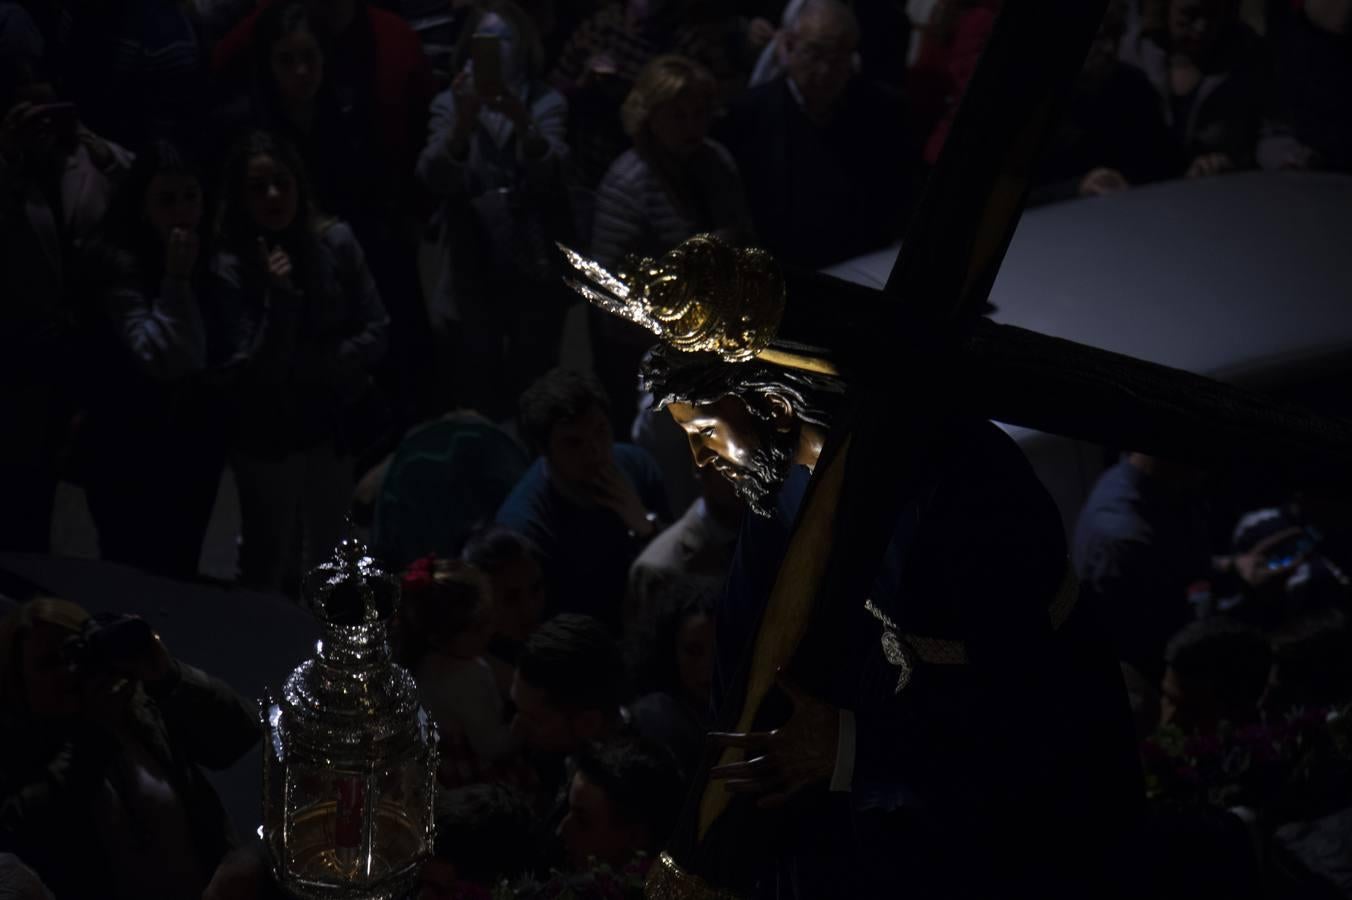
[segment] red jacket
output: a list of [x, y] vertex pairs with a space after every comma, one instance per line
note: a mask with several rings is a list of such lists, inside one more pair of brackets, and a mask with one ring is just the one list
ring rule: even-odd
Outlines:
[[963, 12], [959, 17], [952, 41], [948, 49], [947, 67], [950, 80], [950, 93], [944, 114], [931, 132], [924, 148], [923, 157], [927, 164], [935, 164], [946, 140], [958, 107], [991, 34], [998, 11], [999, 2], [983, 2]]
[[[355, 20], [335, 42], [334, 59], [328, 60], [330, 73], [338, 70], [359, 52], [354, 39], [359, 39], [365, 17], [374, 45], [373, 125], [391, 164], [399, 166], [399, 182], [411, 182], [415, 161], [426, 135], [428, 108], [437, 88], [419, 37], [402, 18], [383, 9], [359, 3]], [[258, 7], [219, 42], [212, 53], [212, 73], [222, 83], [247, 81], [255, 22], [263, 10], [278, 0], [262, 0]]]

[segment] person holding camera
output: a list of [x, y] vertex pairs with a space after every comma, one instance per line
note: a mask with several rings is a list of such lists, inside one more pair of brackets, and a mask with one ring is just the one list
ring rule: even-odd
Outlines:
[[252, 748], [259, 736], [257, 720], [243, 700], [222, 682], [174, 659], [146, 621], [132, 616], [92, 617], [75, 603], [48, 597], [29, 601], [0, 620], [0, 786], [0, 844], [15, 851], [59, 897], [176, 898], [199, 897], [235, 841], [221, 803], [199, 767], [226, 769]]
[[561, 283], [555, 241], [571, 242], [573, 221], [566, 179], [570, 154], [566, 139], [569, 106], [562, 96], [539, 78], [544, 54], [536, 27], [520, 7], [508, 0], [494, 0], [475, 12], [456, 50], [457, 77], [432, 103], [428, 138], [415, 170], [423, 189], [440, 203], [441, 271], [429, 306], [435, 327], [454, 344], [446, 355], [455, 365], [449, 375], [461, 403], [497, 421], [511, 416], [516, 398], [534, 380], [556, 364], [563, 319], [571, 298]]

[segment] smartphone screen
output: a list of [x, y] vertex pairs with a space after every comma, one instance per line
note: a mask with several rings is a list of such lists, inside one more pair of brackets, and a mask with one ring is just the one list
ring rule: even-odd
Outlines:
[[500, 38], [492, 35], [475, 35], [472, 39], [472, 56], [475, 87], [478, 94], [485, 99], [499, 96], [504, 93], [505, 87], [503, 79]]

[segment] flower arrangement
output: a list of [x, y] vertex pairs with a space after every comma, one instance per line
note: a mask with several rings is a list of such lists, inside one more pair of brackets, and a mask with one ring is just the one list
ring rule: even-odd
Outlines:
[[1352, 803], [1352, 706], [1339, 709], [1297, 709], [1282, 720], [1236, 727], [1223, 724], [1215, 735], [1188, 735], [1173, 727], [1163, 726], [1140, 746], [1148, 798], [1159, 804], [1182, 807], [1205, 805], [1227, 808], [1244, 805], [1280, 819], [1295, 818], [1312, 811], [1310, 807]]

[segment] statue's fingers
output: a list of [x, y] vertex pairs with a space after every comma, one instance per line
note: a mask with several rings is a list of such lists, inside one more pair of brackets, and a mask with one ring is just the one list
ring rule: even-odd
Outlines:
[[709, 774], [711, 778], [718, 779], [767, 777], [771, 771], [771, 767], [766, 757], [761, 756], [748, 761], [729, 763], [717, 766], [711, 769]]
[[736, 794], [763, 794], [783, 788], [783, 781], [777, 778], [759, 778], [757, 779], [741, 779], [725, 781], [724, 785], [728, 792]]
[[733, 733], [711, 732], [707, 736], [707, 740], [716, 746], [752, 750], [761, 750], [767, 746], [771, 737], [771, 733]]

